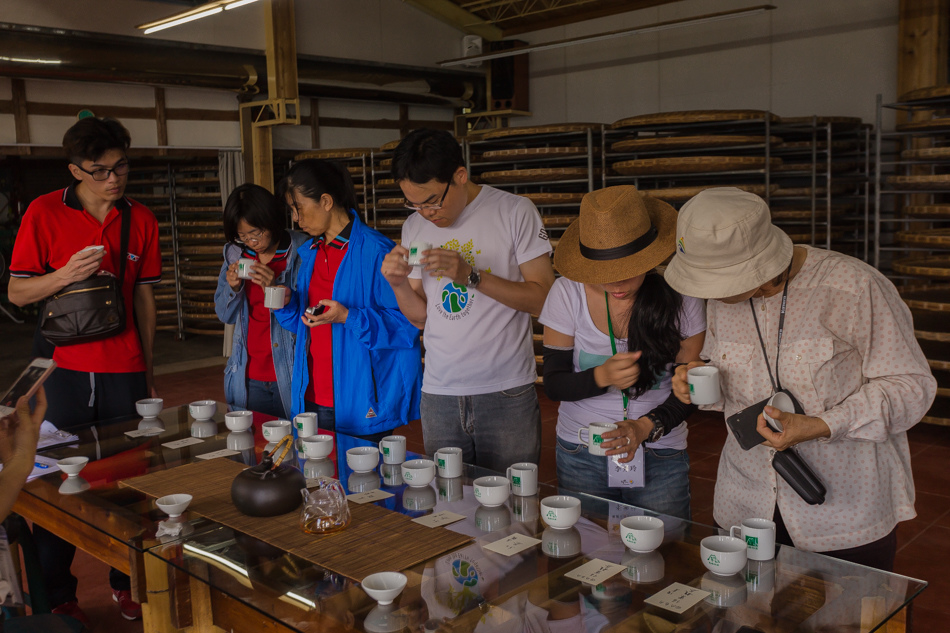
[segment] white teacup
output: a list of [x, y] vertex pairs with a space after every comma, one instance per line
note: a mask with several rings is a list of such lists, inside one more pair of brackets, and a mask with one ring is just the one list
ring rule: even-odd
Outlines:
[[407, 262], [410, 266], [422, 266], [423, 251], [429, 250], [433, 248], [432, 244], [424, 241], [412, 241], [409, 246], [409, 252]]
[[281, 286], [270, 286], [264, 288], [265, 295], [264, 300], [264, 307], [271, 309], [280, 309], [284, 307], [287, 287]]
[[708, 405], [717, 403], [721, 398], [719, 371], [716, 367], [707, 365], [702, 367], [696, 367], [687, 371], [687, 380], [689, 385], [690, 397], [692, 403], [698, 405]]
[[404, 482], [402, 476], [401, 465], [397, 464], [383, 464], [381, 467], [381, 471], [385, 485], [391, 487], [401, 486]]
[[[608, 449], [602, 447], [603, 442], [608, 440], [603, 439], [602, 434], [608, 431], [613, 430], [618, 428], [616, 424], [610, 423], [601, 423], [595, 422], [586, 427], [579, 429], [577, 435], [579, 443], [586, 445], [590, 455], [605, 456]], [[586, 441], [582, 435], [586, 430], [588, 433], [588, 437]]]
[[656, 549], [662, 544], [664, 536], [664, 524], [659, 518], [648, 516], [637, 515], [624, 518], [620, 523], [621, 538], [626, 547], [636, 552], [647, 553]]
[[294, 426], [297, 430], [297, 438], [305, 438], [313, 436], [317, 434], [319, 430], [318, 425], [318, 415], [314, 412], [303, 412], [294, 417]]
[[144, 418], [150, 418], [157, 417], [163, 409], [163, 398], [147, 398], [136, 401], [136, 410], [138, 414]]
[[216, 402], [213, 400], [202, 400], [189, 403], [189, 412], [195, 420], [209, 420], [214, 417], [216, 410]]
[[328, 457], [333, 452], [333, 436], [326, 434], [318, 434], [303, 438], [302, 442], [304, 455], [310, 459], [320, 459]]
[[400, 464], [404, 462], [406, 457], [406, 437], [401, 435], [391, 435], [383, 438], [379, 443], [379, 449], [385, 464]]
[[538, 468], [536, 464], [524, 462], [514, 464], [507, 469], [506, 474], [511, 483], [512, 494], [519, 496], [531, 496], [537, 494], [538, 490]]
[[474, 495], [481, 504], [488, 507], [494, 507], [502, 505], [508, 499], [510, 492], [510, 483], [506, 477], [495, 475], [478, 477], [473, 482]]
[[245, 431], [251, 427], [253, 423], [253, 413], [250, 411], [233, 411], [225, 414], [225, 422], [226, 426], [230, 431], [239, 432]]
[[551, 527], [557, 529], [564, 529], [572, 527], [579, 519], [581, 514], [581, 503], [579, 499], [568, 495], [556, 495], [544, 498], [541, 502], [541, 516], [545, 523]]
[[427, 486], [435, 477], [435, 464], [432, 460], [426, 459], [413, 459], [403, 463], [401, 469], [402, 477], [406, 484], [412, 487], [416, 487]]
[[237, 276], [242, 279], [251, 279], [252, 265], [253, 267], [254, 260], [249, 258], [240, 258], [237, 262]]
[[701, 558], [707, 569], [717, 575], [726, 576], [735, 574], [745, 567], [747, 560], [747, 544], [741, 539], [729, 536], [710, 536], [703, 539], [700, 544]]
[[291, 422], [288, 420], [279, 419], [263, 423], [262, 428], [262, 435], [270, 442], [277, 442], [291, 433]]
[[739, 538], [744, 540], [748, 547], [747, 557], [752, 560], [764, 561], [773, 559], [775, 555], [775, 544], [776, 526], [773, 521], [762, 518], [751, 518], [742, 520], [741, 525], [731, 527], [730, 536]]
[[346, 453], [346, 458], [347, 464], [354, 472], [368, 472], [376, 468], [379, 460], [379, 452], [377, 446], [364, 447], [356, 447], [348, 449]]
[[437, 464], [439, 476], [445, 478], [456, 478], [462, 476], [462, 449], [457, 447], [444, 447], [437, 450], [435, 454], [435, 460]]
[[[778, 392], [769, 399], [767, 405], [785, 412], [794, 413], [794, 404], [789, 395], [783, 392]], [[775, 431], [779, 433], [783, 432], [783, 426], [780, 421], [771, 417], [763, 410], [763, 416], [771, 428]]]

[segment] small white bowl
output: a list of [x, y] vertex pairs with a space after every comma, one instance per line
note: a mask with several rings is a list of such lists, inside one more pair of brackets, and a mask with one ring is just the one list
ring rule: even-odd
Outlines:
[[156, 506], [171, 518], [177, 518], [184, 512], [192, 500], [192, 495], [186, 494], [174, 494], [162, 497], [156, 500]]
[[368, 472], [374, 470], [378, 464], [379, 458], [379, 449], [375, 446], [364, 446], [347, 449], [346, 456], [347, 465], [355, 472]]
[[78, 475], [87, 464], [89, 461], [89, 457], [71, 457], [58, 460], [57, 464], [62, 471], [67, 474], [68, 477], [77, 477]]
[[659, 518], [642, 515], [633, 515], [622, 519], [620, 523], [620, 534], [625, 546], [634, 552], [647, 553], [656, 549], [662, 544], [664, 537], [664, 523]]
[[710, 572], [720, 576], [728, 576], [737, 573], [745, 567], [747, 562], [747, 545], [744, 540], [729, 536], [710, 536], [703, 539], [700, 544], [702, 562]]
[[147, 398], [136, 401], [136, 410], [138, 414], [144, 418], [153, 418], [158, 416], [163, 409], [163, 398]]
[[581, 515], [581, 503], [579, 499], [568, 495], [557, 495], [544, 498], [541, 502], [541, 515], [544, 522], [552, 528], [557, 529], [566, 529], [572, 527], [579, 519]]
[[303, 452], [307, 459], [320, 459], [328, 457], [333, 452], [333, 436], [326, 434], [318, 434], [302, 439]]
[[209, 420], [216, 414], [216, 402], [213, 400], [201, 400], [189, 403], [189, 412], [195, 420]]
[[412, 459], [402, 463], [401, 468], [401, 474], [404, 481], [409, 487], [419, 487], [428, 486], [435, 477], [436, 469], [435, 462], [428, 459]]
[[380, 605], [384, 606], [392, 603], [400, 594], [406, 586], [408, 579], [404, 574], [397, 572], [379, 572], [366, 576], [361, 583], [363, 590]]
[[251, 427], [253, 423], [253, 412], [249, 411], [233, 411], [225, 414], [225, 423], [227, 428], [232, 431], [238, 432], [245, 431]]

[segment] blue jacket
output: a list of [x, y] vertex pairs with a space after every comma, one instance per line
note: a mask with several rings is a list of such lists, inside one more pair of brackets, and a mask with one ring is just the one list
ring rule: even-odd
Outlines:
[[[222, 322], [235, 325], [231, 354], [224, 371], [225, 400], [236, 409], [245, 409], [247, 405], [247, 370], [248, 358], [246, 345], [248, 322], [248, 304], [243, 286], [236, 292], [232, 290], [226, 279], [228, 266], [241, 257], [242, 249], [234, 244], [226, 244], [223, 252], [224, 262], [221, 269], [215, 294], [215, 312]], [[271, 339], [274, 344], [273, 356], [278, 386], [284, 410], [288, 415], [291, 410], [291, 364], [293, 359], [294, 335], [277, 325], [277, 319], [271, 318]], [[308, 235], [295, 231], [289, 231], [292, 240], [285, 269], [275, 280], [276, 284], [292, 287], [300, 266], [300, 258], [296, 250], [307, 240]]]
[[[351, 435], [365, 435], [392, 429], [419, 417], [422, 371], [419, 332], [401, 313], [392, 289], [380, 272], [382, 260], [394, 246], [394, 242], [366, 226], [352, 211], [353, 224], [346, 252], [334, 280], [332, 298], [349, 310], [346, 322], [332, 324], [333, 387], [336, 430]], [[292, 416], [305, 410], [304, 398], [310, 379], [308, 352], [310, 341], [309, 328], [300, 320], [308, 304], [309, 287], [317, 252], [311, 239], [298, 249], [301, 262], [296, 286], [288, 306], [273, 313], [283, 327], [297, 334], [292, 379]]]

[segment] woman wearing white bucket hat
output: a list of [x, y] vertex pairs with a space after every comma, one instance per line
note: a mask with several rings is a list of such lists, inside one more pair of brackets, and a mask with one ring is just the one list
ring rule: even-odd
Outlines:
[[[561, 486], [683, 518], [690, 518], [689, 459], [686, 450], [686, 417], [692, 410], [670, 395], [671, 363], [698, 360], [705, 327], [702, 301], [683, 298], [667, 286], [655, 269], [673, 253], [676, 212], [669, 204], [642, 195], [631, 185], [597, 190], [583, 197], [579, 218], [562, 234], [553, 259], [561, 278], [552, 287], [539, 319], [544, 326], [544, 388], [549, 397], [560, 402], [557, 429], [557, 474]], [[578, 442], [578, 432], [592, 423], [613, 423], [618, 427], [602, 434], [606, 456], [592, 454]], [[643, 474], [642, 484], [633, 480]]]
[[[746, 518], [775, 516], [778, 542], [889, 570], [896, 552], [896, 524], [914, 518], [914, 490], [906, 431], [920, 421], [933, 401], [937, 385], [914, 335], [911, 315], [891, 282], [865, 263], [839, 253], [793, 244], [786, 234], [771, 224], [768, 206], [760, 197], [732, 188], [707, 189], [685, 204], [678, 217], [676, 254], [664, 274], [668, 283], [682, 294], [707, 299], [708, 330], [702, 356], [720, 371], [722, 401], [707, 408], [723, 411], [728, 417], [761, 401], [782, 387], [797, 399], [805, 414], [787, 413], [767, 406], [764, 411], [781, 423], [784, 432], [774, 432], [759, 413], [756, 427], [765, 442], [744, 452], [731, 432], [721, 454], [713, 513], [719, 525], [733, 525]], [[828, 493], [822, 505], [809, 505], [771, 468], [772, 455], [793, 446], [824, 483]], [[672, 390], [683, 402], [689, 402], [686, 367], [677, 368]]]

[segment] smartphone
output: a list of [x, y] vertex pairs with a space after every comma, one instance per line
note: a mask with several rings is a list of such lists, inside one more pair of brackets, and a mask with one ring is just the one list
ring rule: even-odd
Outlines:
[[32, 397], [57, 365], [52, 359], [40, 358], [35, 358], [21, 374], [10, 389], [0, 399], [0, 417], [5, 417], [15, 412], [17, 402], [22, 396]]
[[306, 309], [306, 313], [312, 316], [317, 316], [323, 313], [327, 309], [327, 305], [320, 304], [319, 305], [311, 306]]
[[743, 450], [749, 450], [765, 441], [765, 438], [757, 431], [757, 419], [770, 399], [771, 397], [746, 408], [730, 416], [726, 421]]

